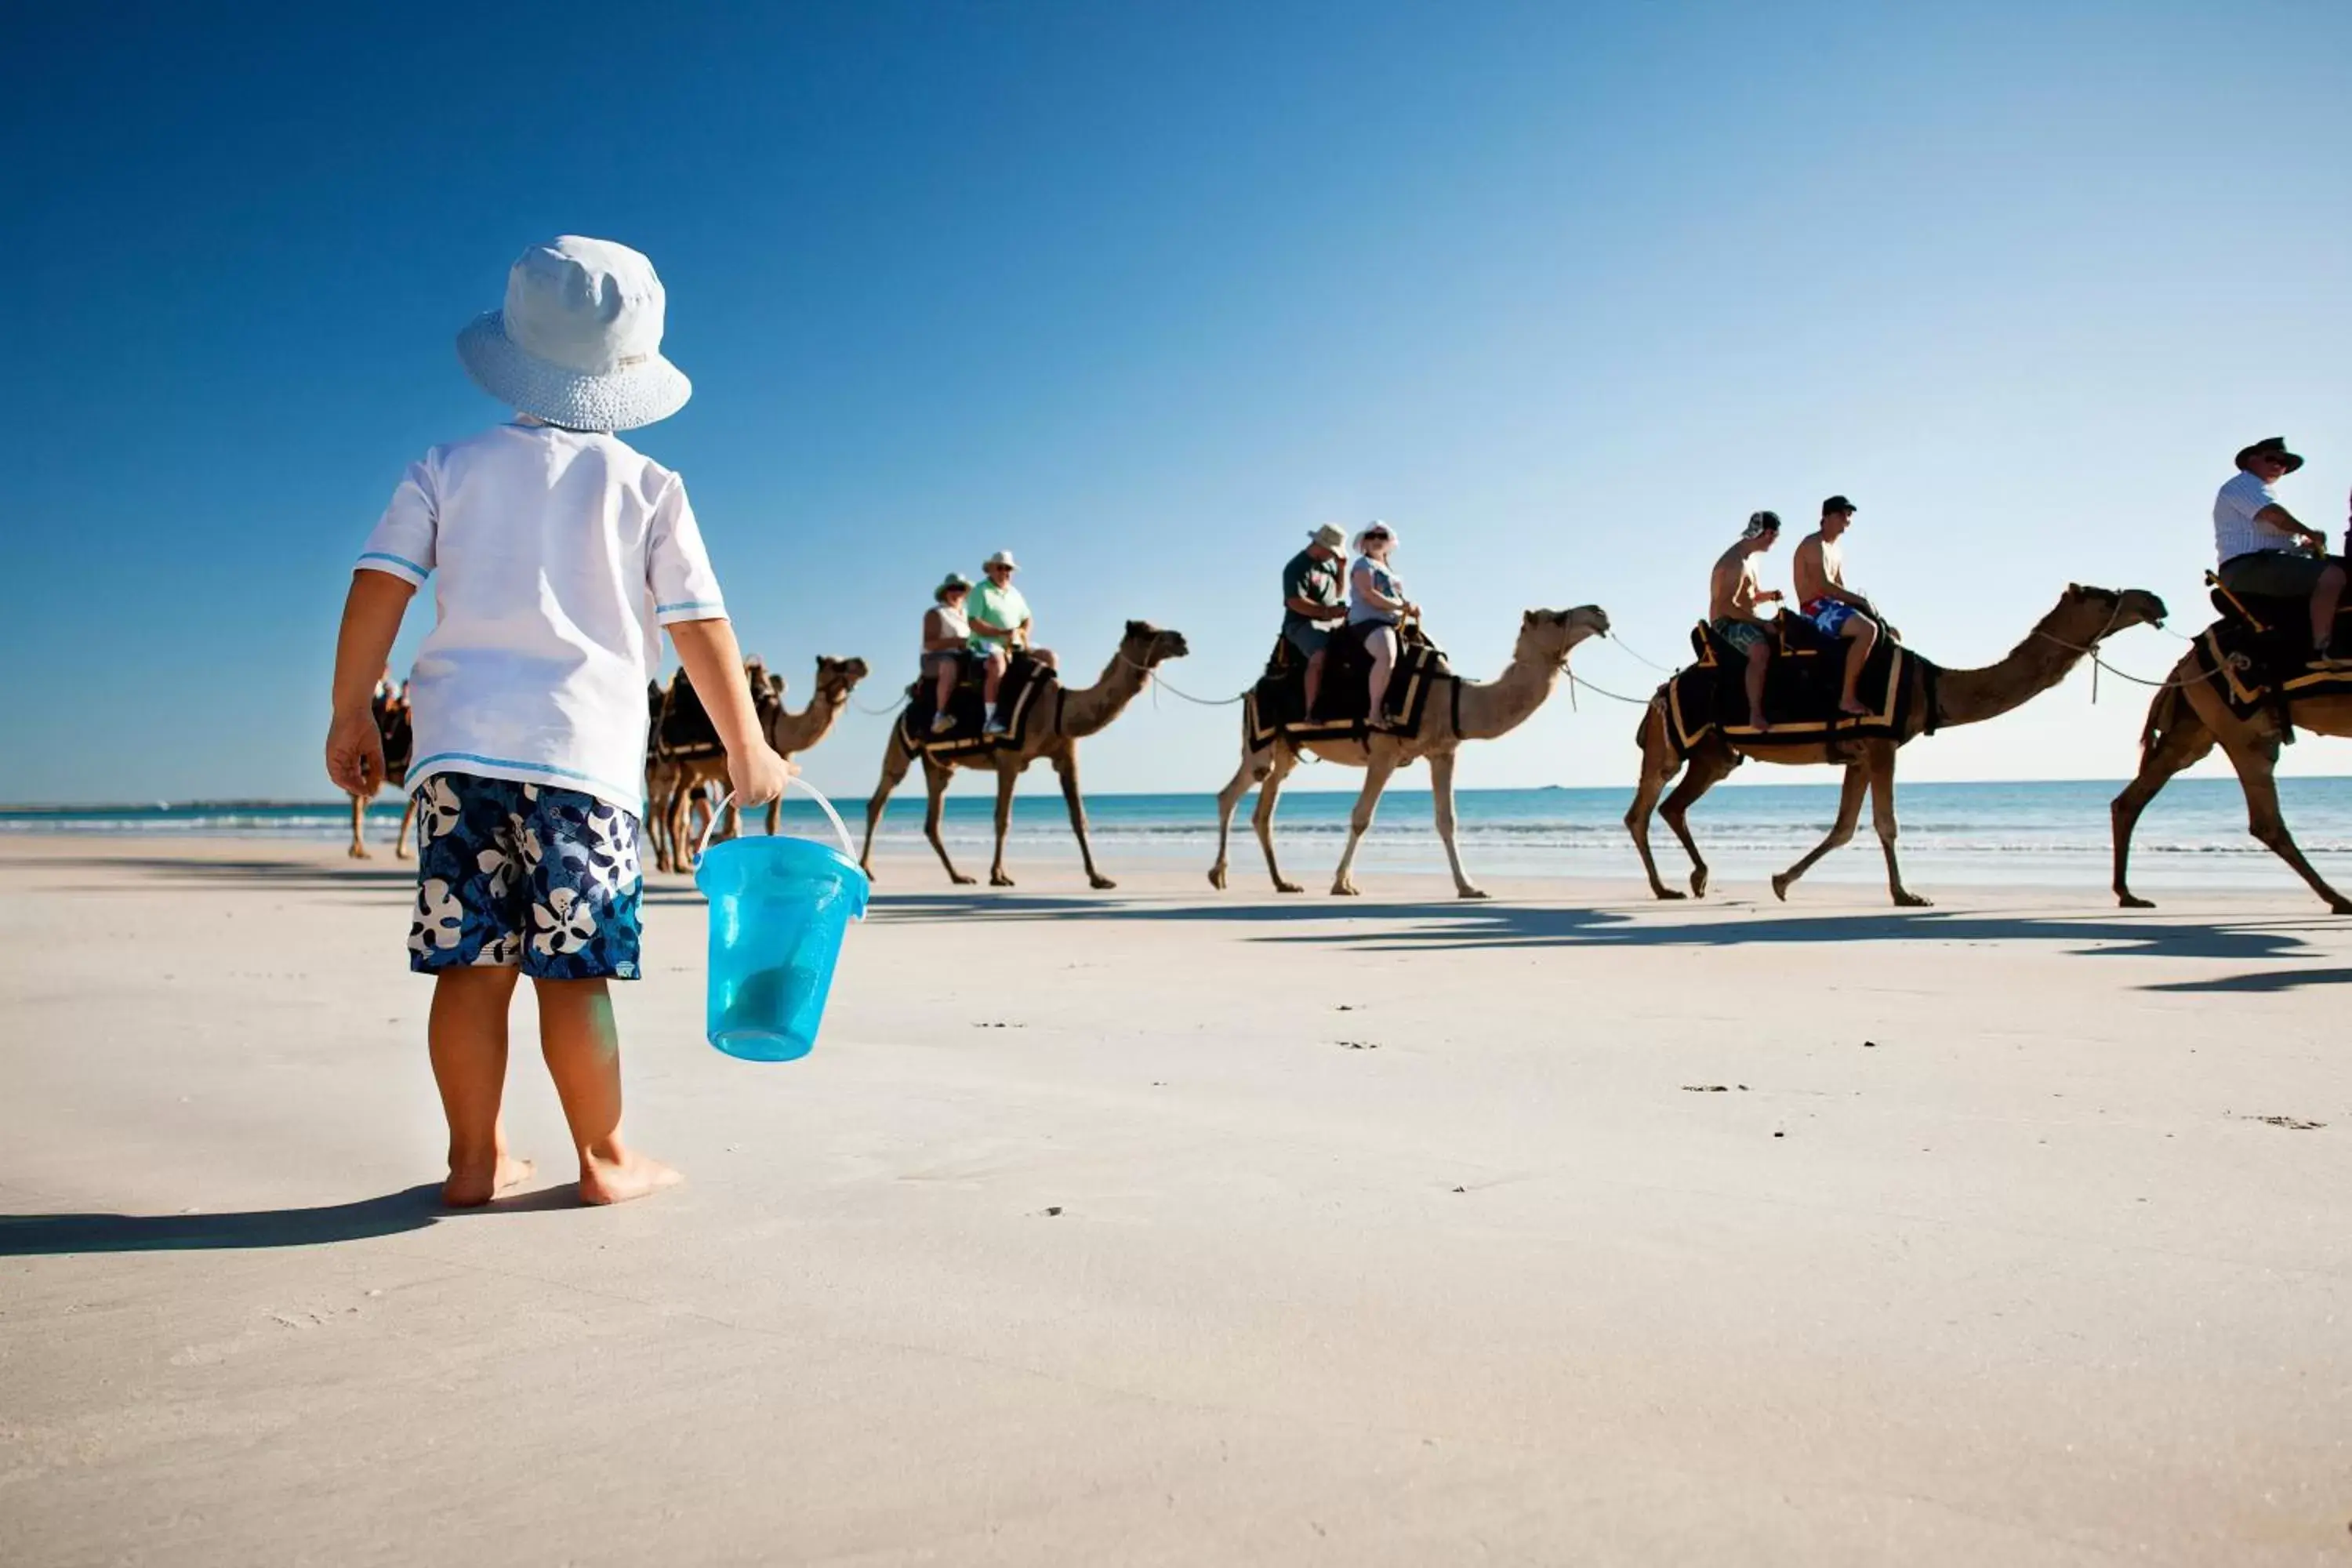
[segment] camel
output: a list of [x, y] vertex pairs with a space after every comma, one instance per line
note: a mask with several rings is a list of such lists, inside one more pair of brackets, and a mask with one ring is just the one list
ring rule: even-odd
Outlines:
[[[788, 759], [813, 748], [829, 733], [848, 704], [851, 692], [870, 672], [863, 658], [839, 658], [822, 655], [817, 658], [815, 691], [799, 713], [784, 710], [780, 703], [764, 726], [771, 748]], [[781, 799], [767, 806], [766, 831], [772, 835], [781, 827]]]
[[1366, 778], [1351, 816], [1348, 840], [1329, 890], [1337, 897], [1360, 894], [1351, 876], [1351, 864], [1393, 772], [1424, 756], [1430, 763], [1435, 823], [1461, 899], [1484, 899], [1487, 895], [1466, 879], [1456, 846], [1453, 785], [1455, 752], [1464, 741], [1498, 738], [1522, 724], [1551, 694], [1575, 645], [1608, 630], [1608, 616], [1596, 605], [1526, 612], [1509, 665], [1496, 680], [1487, 684], [1450, 676], [1459, 696], [1440, 684], [1424, 706], [1419, 726], [1411, 734], [1372, 730], [1363, 739], [1296, 740], [1277, 732], [1264, 748], [1252, 751], [1245, 721], [1241, 767], [1218, 796], [1219, 840], [1216, 860], [1207, 875], [1213, 888], [1227, 888], [1229, 831], [1235, 808], [1255, 783], [1260, 793], [1252, 821], [1276, 891], [1291, 894], [1304, 889], [1281, 875], [1271, 827], [1281, 786], [1307, 751], [1326, 761], [1366, 769]]
[[[976, 879], [957, 870], [940, 834], [945, 791], [956, 767], [995, 773], [994, 855], [988, 881], [996, 888], [1014, 886], [1003, 863], [1015, 784], [1031, 763], [1047, 759], [1057, 773], [1089, 884], [1097, 889], [1111, 889], [1117, 883], [1098, 872], [1092, 856], [1079, 781], [1076, 741], [1107, 728], [1142, 690], [1153, 668], [1168, 659], [1184, 657], [1189, 650], [1182, 634], [1131, 620], [1098, 681], [1087, 688], [1061, 689], [1058, 700], [1048, 706], [1049, 692], [1040, 691], [1019, 742], [940, 760], [925, 753], [922, 758], [927, 791], [926, 837], [955, 885], [971, 885]], [[892, 727], [877, 789], [868, 802], [860, 867], [872, 879], [871, 856], [876, 830], [889, 797], [916, 761], [903, 742], [903, 716]]]
[[[410, 710], [404, 699], [374, 703], [373, 711], [383, 750], [386, 768], [384, 784], [395, 788], [402, 786], [413, 759], [414, 735]], [[371, 797], [351, 796], [351, 842], [347, 856], [357, 860], [373, 858], [364, 842], [364, 817]], [[413, 795], [404, 801], [403, 815], [395, 835], [394, 854], [397, 859], [409, 859], [408, 837], [417, 809]]]
[[[2127, 886], [2126, 868], [2132, 834], [2143, 809], [2174, 775], [2196, 763], [2219, 744], [2236, 773], [2246, 800], [2251, 835], [2286, 862], [2336, 915], [2352, 913], [2352, 903], [2331, 887], [2307, 861], [2284, 824], [2273, 773], [2284, 735], [2274, 710], [2266, 708], [2242, 721], [2233, 714], [2192, 650], [2182, 658], [2153, 699], [2143, 732], [2141, 760], [2137, 774], [2113, 802], [2113, 889], [2122, 908], [2154, 908], [2150, 900], [2133, 895]], [[2324, 736], [2352, 737], [2352, 696], [2338, 694], [2290, 699], [2288, 719], [2293, 725]]]
[[[690, 871], [693, 857], [683, 850], [691, 841], [688, 821], [696, 790], [709, 784], [722, 792], [728, 780], [726, 753], [712, 733], [708, 749], [683, 757], [661, 755], [659, 730], [664, 709], [680, 691], [691, 693], [691, 683], [682, 668], [672, 677], [669, 700], [651, 700], [652, 726], [648, 748], [646, 836], [651, 845], [656, 869], [662, 871]], [[756, 657], [745, 660], [745, 675], [762, 731], [772, 732], [783, 709], [784, 679], [768, 672], [762, 660]], [[818, 699], [813, 698], [808, 711], [814, 711]]]
[[1845, 768], [1838, 818], [1827, 837], [1787, 870], [1770, 879], [1775, 897], [1785, 900], [1788, 889], [1813, 864], [1853, 837], [1865, 789], [1869, 792], [1895, 905], [1927, 908], [1931, 902], [1904, 888], [1897, 860], [1894, 795], [1895, 753], [1900, 745], [1928, 730], [1982, 721], [2009, 711], [2055, 685], [2106, 637], [2134, 625], [2161, 625], [2167, 611], [2158, 596], [2140, 589], [2116, 591], [2074, 584], [2005, 658], [1981, 668], [1937, 670], [1930, 710], [1925, 661], [1912, 660], [1910, 721], [1902, 738], [1754, 745], [1714, 731], [1688, 755], [1689, 771], [1661, 806], [1658, 796], [1684, 766], [1670, 742], [1664, 686], [1649, 704], [1636, 737], [1644, 756], [1641, 781], [1625, 819], [1655, 897], [1667, 900], [1685, 896], [1661, 882], [1648, 840], [1648, 818], [1654, 805], [1692, 860], [1691, 895], [1704, 898], [1710, 875], [1685, 823], [1687, 811], [1705, 793], [1748, 758], [1788, 765], [1831, 764]]

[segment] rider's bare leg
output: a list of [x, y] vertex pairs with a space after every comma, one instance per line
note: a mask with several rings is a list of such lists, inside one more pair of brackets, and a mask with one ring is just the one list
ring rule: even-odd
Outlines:
[[1761, 732], [1770, 728], [1764, 714], [1764, 696], [1766, 675], [1771, 654], [1769, 643], [1759, 642], [1748, 649], [1745, 672], [1745, 686], [1749, 710], [1751, 727]]
[[1879, 626], [1873, 618], [1857, 612], [1850, 616], [1841, 628], [1841, 636], [1850, 643], [1843, 673], [1843, 687], [1840, 706], [1843, 712], [1851, 716], [1865, 716], [1869, 710], [1858, 699], [1857, 688], [1859, 678], [1879, 636]]

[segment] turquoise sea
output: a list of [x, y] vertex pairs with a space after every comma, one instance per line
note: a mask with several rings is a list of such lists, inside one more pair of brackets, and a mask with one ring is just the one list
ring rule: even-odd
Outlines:
[[[2105, 888], [2109, 850], [2107, 807], [2119, 782], [1912, 784], [1901, 789], [1902, 849], [1911, 880]], [[1629, 797], [1623, 788], [1465, 791], [1458, 799], [1462, 849], [1474, 874], [1491, 877], [1631, 877], [1640, 872], [1621, 820]], [[2135, 882], [2258, 889], [2298, 887], [2284, 866], [2247, 835], [2240, 789], [2227, 777], [2174, 781], [2143, 818], [2135, 845]], [[1782, 867], [1817, 840], [1835, 814], [1837, 786], [1826, 784], [1719, 786], [1693, 812], [1692, 824], [1721, 878], [1757, 878]], [[0, 832], [161, 833], [336, 839], [344, 832], [348, 807], [333, 804], [200, 803], [96, 807], [0, 809]], [[1214, 854], [1215, 808], [1213, 795], [1092, 795], [1087, 801], [1097, 855], [1107, 868], [1207, 865]], [[2327, 874], [2352, 879], [2352, 778], [2283, 779], [2283, 803], [2300, 843]], [[1353, 794], [1320, 791], [1286, 794], [1277, 824], [1286, 868], [1307, 879], [1337, 860]], [[1390, 791], [1361, 861], [1368, 870], [1443, 872], [1427, 792]], [[1058, 795], [1019, 796], [1014, 810], [1014, 856], [1032, 861], [1075, 854]], [[957, 856], [985, 866], [992, 801], [983, 793], [960, 792], [949, 799], [945, 832]], [[1883, 873], [1866, 816], [1854, 844], [1818, 867], [1814, 877], [1875, 882]], [[886, 845], [920, 849], [921, 795], [912, 790], [895, 799], [882, 826]], [[1244, 804], [1236, 818], [1235, 868], [1244, 879], [1263, 876]], [[1653, 826], [1664, 875], [1678, 881], [1681, 854], [1661, 825]], [[786, 807], [793, 831], [824, 832], [815, 808], [799, 800]], [[371, 812], [374, 836], [388, 839], [399, 807], [381, 803]], [[856, 829], [863, 802], [840, 802]]]

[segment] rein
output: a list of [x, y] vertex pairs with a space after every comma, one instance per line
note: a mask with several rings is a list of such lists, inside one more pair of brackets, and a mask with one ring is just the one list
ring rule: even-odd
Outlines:
[[2108, 664], [2100, 654], [2100, 646], [2114, 631], [2123, 607], [2119, 599], [2105, 626], [2084, 645], [2073, 644], [2039, 626], [2034, 629], [2034, 635], [2079, 656], [2089, 657], [2094, 668], [2091, 696], [2094, 703], [2097, 701], [2097, 679], [2102, 670], [2139, 686], [2158, 689], [2172, 689], [2200, 683], [2211, 678], [2201, 672], [2192, 677], [2154, 680], [2137, 676]]

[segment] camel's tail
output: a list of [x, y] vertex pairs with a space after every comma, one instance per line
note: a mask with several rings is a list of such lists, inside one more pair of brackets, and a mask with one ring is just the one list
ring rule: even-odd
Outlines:
[[2168, 684], [2158, 691], [2150, 705], [2140, 740], [2143, 764], [2176, 724], [2180, 706], [2184, 700], [2180, 688]]
[[1638, 720], [1634, 739], [1637, 749], [1645, 747], [1648, 726], [1654, 718], [1663, 724], [1665, 720], [1665, 700], [1668, 687], [1662, 684]]

